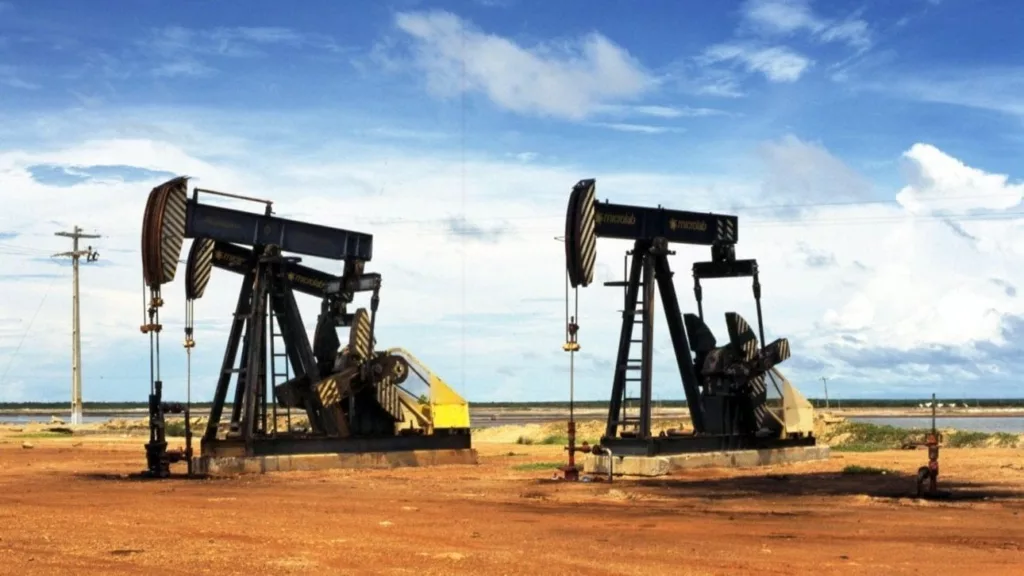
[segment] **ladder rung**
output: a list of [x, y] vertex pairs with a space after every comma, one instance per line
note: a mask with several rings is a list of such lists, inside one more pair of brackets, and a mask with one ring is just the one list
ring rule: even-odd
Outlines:
[[[638, 315], [643, 314], [643, 311], [641, 310], [635, 310], [631, 312], [635, 315]], [[621, 313], [628, 312], [625, 310], [620, 310], [617, 312]]]
[[643, 379], [639, 378], [625, 378], [625, 381], [628, 382], [639, 382]]
[[243, 373], [247, 370], [244, 368], [231, 368], [229, 369], [225, 370], [221, 373]]
[[638, 370], [642, 369], [642, 366], [632, 366], [626, 365], [628, 366], [623, 366], [622, 369], [627, 371], [634, 370]]
[[641, 343], [644, 341], [641, 339], [634, 339], [630, 340], [630, 343]]
[[273, 356], [276, 357], [286, 357], [289, 355], [286, 353], [274, 353]]
[[642, 400], [641, 398], [637, 397], [631, 397], [633, 398], [628, 397], [624, 399], [627, 402], [633, 401], [634, 402], [638, 402]]

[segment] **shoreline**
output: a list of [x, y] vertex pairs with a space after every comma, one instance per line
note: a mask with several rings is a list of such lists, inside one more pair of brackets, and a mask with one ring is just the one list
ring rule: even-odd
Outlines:
[[[568, 409], [520, 407], [496, 408], [487, 407], [474, 409], [470, 406], [471, 419], [478, 422], [487, 421], [499, 425], [506, 423], [542, 423], [569, 419]], [[859, 408], [815, 409], [815, 414], [825, 418], [867, 418], [890, 419], [908, 418], [923, 419], [932, 417], [931, 409], [924, 408]], [[975, 418], [1024, 418], [1024, 407], [1015, 408], [972, 408], [941, 409], [935, 412], [935, 418], [948, 419]], [[9, 417], [22, 418], [33, 417], [47, 419], [54, 418], [67, 419], [71, 416], [67, 410], [52, 410], [33, 408], [20, 409], [0, 409], [0, 421]], [[124, 419], [144, 419], [148, 417], [148, 408], [131, 408], [90, 411], [84, 411], [83, 416], [93, 419], [104, 418], [109, 420]], [[657, 408], [653, 411], [655, 420], [676, 419], [689, 419], [689, 412], [685, 407]], [[575, 418], [579, 420], [600, 420], [607, 416], [607, 409], [593, 408], [575, 409]], [[206, 418], [209, 410], [204, 408], [192, 412], [193, 418]]]

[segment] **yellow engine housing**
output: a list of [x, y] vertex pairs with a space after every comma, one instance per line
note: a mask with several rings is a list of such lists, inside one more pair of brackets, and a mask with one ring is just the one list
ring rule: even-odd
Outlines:
[[444, 381], [407, 350], [400, 348], [390, 348], [386, 352], [403, 358], [408, 363], [410, 370], [425, 382], [429, 388], [428, 398], [423, 402], [405, 392], [400, 392], [400, 397], [403, 407], [410, 417], [402, 424], [407, 425], [415, 423], [429, 435], [439, 429], [470, 429], [469, 403]]

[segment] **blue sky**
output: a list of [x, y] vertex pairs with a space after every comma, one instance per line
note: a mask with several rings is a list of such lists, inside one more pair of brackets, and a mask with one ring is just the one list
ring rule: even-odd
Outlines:
[[[596, 176], [601, 199], [740, 215], [740, 255], [762, 261], [766, 331], [790, 338], [795, 356], [782, 367], [807, 395], [817, 395], [824, 375], [831, 394], [849, 397], [1016, 396], [1024, 330], [1020, 156], [1024, 150], [1024, 55], [1016, 3], [966, 0], [657, 2], [470, 0], [459, 2], [305, 2], [302, 10], [274, 2], [97, 2], [0, 0], [0, 195], [6, 207], [0, 222], [0, 401], [66, 399], [70, 374], [70, 281], [67, 264], [49, 257], [70, 247], [52, 233], [78, 225], [104, 236], [94, 241], [102, 256], [82, 273], [84, 387], [86, 400], [144, 399], [148, 389], [148, 340], [137, 331], [142, 316], [138, 235], [146, 193], [171, 175], [188, 174], [203, 186], [274, 199], [280, 214], [375, 234], [374, 268], [385, 276], [378, 332], [381, 344], [409, 348], [472, 400], [552, 400], [567, 397], [567, 359], [561, 349], [564, 291], [560, 243], [567, 193], [578, 179]], [[609, 393], [620, 293], [597, 285], [580, 291], [579, 397], [602, 400]], [[210, 396], [239, 279], [223, 273], [196, 307], [198, 347], [193, 356], [193, 389], [198, 399]], [[163, 377], [172, 396], [184, 393], [181, 278], [166, 290]], [[748, 284], [740, 281], [708, 289], [706, 310], [717, 333], [728, 309], [754, 317]], [[657, 327], [656, 395], [682, 398], [662, 319]], [[673, 260], [685, 309], [692, 309], [688, 267], [707, 251], [681, 246]], [[600, 243], [598, 280], [620, 277], [623, 243]], [[318, 303], [303, 301], [303, 313], [311, 327]], [[337, 263], [307, 260], [309, 264], [337, 271]]]

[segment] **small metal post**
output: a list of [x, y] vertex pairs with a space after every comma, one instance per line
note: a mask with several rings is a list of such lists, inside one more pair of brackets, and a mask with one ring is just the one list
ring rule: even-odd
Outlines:
[[761, 286], [757, 269], [755, 264], [753, 279], [753, 292], [755, 299], [759, 335], [760, 339], [760, 346], [762, 351], [766, 345], [763, 326], [763, 320], [761, 302]]
[[576, 316], [570, 316], [567, 326], [567, 340], [563, 348], [570, 353], [570, 398], [569, 405], [570, 413], [567, 428], [568, 444], [566, 448], [568, 452], [568, 464], [563, 470], [565, 480], [574, 481], [579, 480], [579, 470], [575, 462], [575, 456], [576, 424], [574, 418], [574, 353], [580, 349], [576, 339], [579, 327], [576, 321]]

